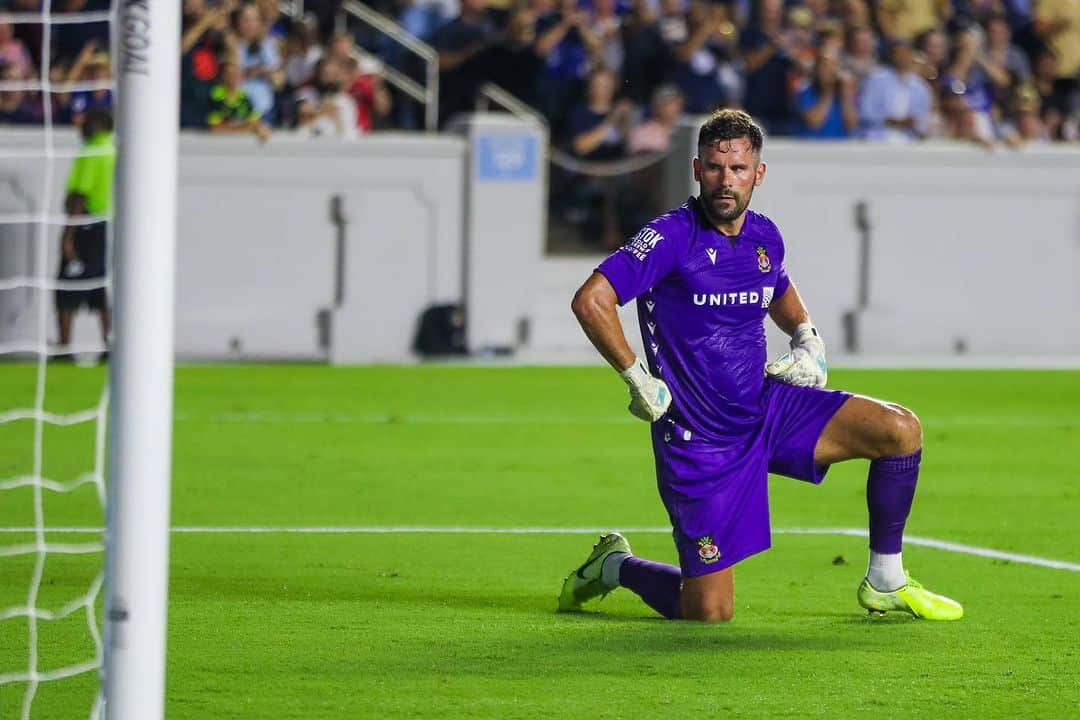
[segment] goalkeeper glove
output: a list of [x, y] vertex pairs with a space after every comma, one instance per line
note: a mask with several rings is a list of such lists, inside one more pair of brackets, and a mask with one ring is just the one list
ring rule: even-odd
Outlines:
[[661, 380], [652, 376], [644, 362], [635, 357], [632, 365], [620, 373], [620, 377], [625, 381], [630, 391], [631, 401], [628, 408], [633, 415], [650, 423], [658, 420], [665, 414], [671, 403], [671, 394], [666, 384]]
[[825, 347], [815, 327], [808, 322], [798, 325], [790, 342], [790, 351], [765, 367], [767, 376], [784, 383], [797, 386], [824, 387], [827, 381], [827, 365], [825, 355]]

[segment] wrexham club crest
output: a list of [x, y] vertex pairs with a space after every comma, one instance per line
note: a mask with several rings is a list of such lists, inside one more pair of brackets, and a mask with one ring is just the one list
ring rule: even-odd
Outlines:
[[719, 560], [721, 556], [719, 549], [713, 541], [713, 537], [706, 535], [697, 540], [699, 548], [698, 552], [700, 561], [704, 564], [711, 564]]
[[763, 273], [768, 273], [771, 269], [771, 264], [765, 247], [760, 245], [756, 247], [758, 269]]

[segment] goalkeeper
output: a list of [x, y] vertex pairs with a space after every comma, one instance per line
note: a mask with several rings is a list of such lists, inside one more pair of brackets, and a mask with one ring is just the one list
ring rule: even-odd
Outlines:
[[[915, 415], [901, 406], [826, 388], [825, 346], [784, 266], [785, 245], [777, 228], [766, 216], [747, 210], [753, 191], [765, 179], [761, 129], [742, 111], [720, 110], [701, 127], [693, 169], [700, 195], [647, 224], [636, 236], [602, 262], [576, 294], [572, 307], [588, 338], [630, 387], [630, 412], [650, 423], [659, 491], [673, 526], [680, 568], [632, 556], [628, 541], [616, 532], [602, 536], [585, 562], [566, 578], [559, 600], [559, 610], [575, 610], [584, 602], [623, 585], [665, 617], [707, 621], [730, 620], [734, 611], [733, 565], [771, 546], [767, 485], [768, 471], [818, 484], [832, 463], [860, 457], [871, 460], [866, 493], [869, 512], [869, 567], [857, 591], [857, 602], [874, 614], [897, 610], [934, 620], [960, 619], [963, 611], [957, 602], [930, 592], [906, 574], [901, 555], [903, 531], [914, 497], [921, 455], [922, 429]], [[636, 298], [647, 359], [634, 357], [619, 322], [615, 307]], [[766, 366], [765, 314], [792, 338], [790, 351]]]

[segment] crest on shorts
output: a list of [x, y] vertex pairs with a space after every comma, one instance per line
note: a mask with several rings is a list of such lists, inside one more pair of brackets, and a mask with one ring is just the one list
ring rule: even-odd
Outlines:
[[700, 537], [697, 542], [699, 547], [698, 552], [700, 561], [705, 564], [710, 564], [720, 560], [721, 554], [713, 540], [713, 536], [707, 536]]
[[758, 268], [760, 272], [765, 273], [769, 272], [771, 269], [771, 263], [766, 250], [765, 246], [759, 245], [756, 248]]

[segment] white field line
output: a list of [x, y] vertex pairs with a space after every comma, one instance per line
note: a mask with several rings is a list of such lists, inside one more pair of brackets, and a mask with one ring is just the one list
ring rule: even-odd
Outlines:
[[[481, 535], [591, 535], [609, 531], [611, 528], [591, 527], [427, 527], [405, 526], [306, 526], [281, 527], [261, 526], [238, 527], [218, 526], [175, 526], [171, 532], [178, 534], [458, 534]], [[904, 536], [904, 543], [975, 556], [1080, 573], [1080, 563], [1075, 563], [916, 536]], [[773, 528], [773, 534], [810, 535], [835, 535], [857, 537], [868, 537], [866, 529], [850, 528]], [[49, 533], [98, 534], [104, 532], [102, 527], [56, 527], [45, 529]], [[632, 534], [671, 534], [671, 528], [649, 527], [628, 527], [619, 531]], [[0, 534], [34, 533], [34, 527], [0, 527]]]
[[[180, 422], [216, 423], [225, 424], [323, 424], [428, 425], [433, 424], [500, 425], [637, 425], [640, 421], [628, 415], [576, 416], [570, 414], [549, 416], [484, 415], [395, 413], [380, 412], [366, 413], [329, 413], [321, 412], [299, 413], [249, 412], [199, 414], [177, 411], [173, 420]], [[1072, 426], [1077, 422], [1073, 417], [1020, 417], [1009, 415], [981, 415], [977, 416], [919, 416], [924, 426], [931, 429], [938, 427], [989, 427], [1038, 428]]]

